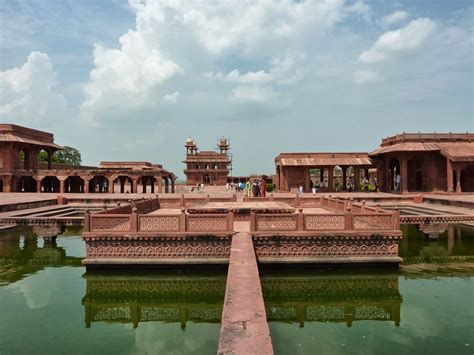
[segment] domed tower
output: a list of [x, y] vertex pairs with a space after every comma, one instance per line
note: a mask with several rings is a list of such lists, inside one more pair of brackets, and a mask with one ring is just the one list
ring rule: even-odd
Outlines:
[[230, 145], [229, 140], [223, 137], [219, 139], [218, 143], [218, 147], [220, 154], [227, 154]]
[[196, 142], [190, 137], [186, 140], [185, 147], [187, 150], [187, 155], [194, 155], [196, 154], [198, 150]]
[[187, 179], [186, 184], [195, 186], [202, 183], [206, 185], [225, 185], [230, 169], [231, 163], [231, 159], [228, 153], [230, 149], [229, 139], [223, 138], [218, 139], [217, 144], [217, 150], [201, 151], [198, 152], [197, 143], [191, 137], [186, 140], [185, 147], [187, 150], [186, 158], [183, 162], [185, 165], [184, 173]]

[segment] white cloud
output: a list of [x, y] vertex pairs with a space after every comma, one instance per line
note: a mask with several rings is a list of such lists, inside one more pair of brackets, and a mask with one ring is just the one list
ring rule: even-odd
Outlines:
[[409, 17], [409, 13], [405, 11], [399, 10], [397, 10], [390, 14], [382, 17], [381, 21], [385, 26], [389, 26], [400, 23], [401, 22], [405, 20]]
[[233, 90], [233, 94], [234, 98], [240, 101], [247, 101], [251, 102], [260, 103], [267, 102], [277, 95], [276, 94], [271, 87], [253, 86], [245, 85], [241, 85]]
[[52, 64], [47, 54], [39, 52], [31, 52], [28, 57], [27, 61], [23, 66], [10, 69], [0, 72], [0, 114], [5, 120], [16, 122], [22, 122], [64, 120], [67, 105], [67, 101], [64, 96], [56, 92], [57, 77]]
[[84, 114], [90, 114], [110, 107], [125, 106], [137, 106], [145, 104], [153, 89], [163, 83], [174, 75], [182, 72], [181, 67], [161, 53], [159, 49], [146, 38], [146, 33], [135, 31], [129, 31], [120, 38], [121, 49], [108, 49], [96, 43], [94, 51], [94, 61], [95, 67], [90, 74], [90, 81], [84, 88], [86, 99], [81, 107]]
[[363, 17], [365, 21], [370, 22], [372, 15], [372, 11], [369, 5], [365, 3], [361, 0], [360, 0], [355, 3], [354, 4], [349, 6], [346, 11], [349, 13], [354, 13], [359, 15]]
[[379, 37], [371, 49], [363, 52], [359, 57], [359, 61], [365, 63], [374, 63], [389, 60], [395, 53], [416, 49], [422, 45], [435, 28], [435, 23], [431, 20], [427, 18], [420, 18], [410, 22], [406, 27], [396, 30], [386, 32]]
[[380, 81], [380, 79], [378, 73], [373, 71], [367, 70], [359, 70], [354, 73], [354, 81], [359, 84], [363, 84], [367, 83]]
[[166, 102], [172, 103], [176, 103], [178, 98], [180, 94], [180, 92], [175, 92], [171, 94], [167, 94], [163, 96], [163, 100]]
[[[139, 0], [131, 0], [130, 4], [137, 12], [137, 28], [147, 28], [151, 26], [165, 30], [162, 25], [172, 22], [179, 30], [193, 35], [200, 45], [205, 48], [211, 53], [216, 55], [228, 50], [237, 49], [249, 52], [261, 50], [260, 44], [272, 39], [276, 41], [293, 35], [301, 31], [305, 28], [327, 28], [342, 20], [344, 15], [345, 5], [343, 0], [324, 1], [320, 0], [313, 0], [297, 2], [292, 0], [274, 1], [263, 0], [223, 1], [216, 0], [212, 1], [198, 2], [186, 0], [150, 1], [144, 3]], [[364, 6], [358, 5], [353, 11], [360, 10]]]
[[[225, 87], [226, 95], [233, 91], [235, 97], [246, 97], [253, 101], [267, 101], [278, 85], [289, 85], [302, 80], [306, 45], [309, 40], [314, 41], [349, 16], [368, 17], [371, 8], [361, 0], [348, 4], [343, 0], [308, 0], [299, 2], [291, 0], [272, 1], [268, 0], [248, 0], [233, 2], [213, 0], [202, 2], [186, 0], [171, 0], [155, 1], [129, 0], [130, 6], [136, 13], [135, 27], [120, 37], [118, 48], [109, 48], [100, 44], [94, 44], [94, 68], [90, 73], [90, 81], [84, 86], [85, 99], [81, 106], [81, 118], [94, 124], [112, 117], [116, 120], [134, 113], [130, 111], [158, 109], [170, 92], [187, 90], [193, 98], [193, 91], [199, 95], [207, 90], [198, 85], [209, 85], [209, 81], [193, 77], [196, 73], [211, 72], [207, 77], [237, 85], [215, 84]], [[226, 64], [231, 57], [236, 65], [229, 73]], [[241, 63], [248, 63], [247, 68], [263, 68], [259, 70], [242, 70]], [[157, 101], [155, 97], [163, 97], [163, 101]], [[221, 93], [220, 88], [213, 92]], [[226, 67], [224, 72], [220, 67]]]

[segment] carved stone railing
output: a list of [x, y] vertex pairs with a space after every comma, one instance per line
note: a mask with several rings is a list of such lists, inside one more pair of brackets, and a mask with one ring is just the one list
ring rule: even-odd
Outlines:
[[[127, 232], [131, 230], [132, 224], [131, 219], [131, 215], [121, 214], [95, 214], [91, 216], [93, 218], [88, 218], [89, 225], [86, 228], [91, 231], [98, 232]], [[86, 216], [88, 213], [86, 211]]]
[[268, 213], [258, 213], [252, 212], [250, 217], [251, 225], [251, 231], [255, 233], [262, 232], [295, 231], [303, 232], [308, 231], [351, 231], [355, 230], [364, 231], [399, 231], [400, 225], [400, 217], [398, 212], [380, 212], [360, 213], [356, 214], [351, 212], [322, 214], [318, 213], [304, 213], [301, 207], [297, 213], [280, 213], [276, 214]]
[[233, 233], [234, 216], [232, 212], [225, 213], [193, 214], [188, 214], [183, 210], [176, 214], [163, 214], [159, 215], [139, 214], [135, 207], [130, 214], [90, 214], [87, 210], [84, 220], [84, 231], [86, 238], [89, 234], [94, 235], [106, 233], [111, 234], [159, 232], [164, 233], [175, 233], [179, 232], [186, 233], [210, 233], [214, 232]]

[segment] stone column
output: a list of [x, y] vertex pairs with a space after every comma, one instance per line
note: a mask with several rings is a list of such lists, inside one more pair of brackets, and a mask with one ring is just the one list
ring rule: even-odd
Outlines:
[[90, 179], [84, 178], [84, 193], [89, 193], [89, 185]]
[[138, 183], [137, 185], [138, 178], [136, 177], [132, 177], [132, 193], [137, 193]]
[[41, 192], [41, 183], [42, 177], [40, 177], [38, 176], [36, 180], [36, 192], [39, 193]]
[[321, 187], [321, 182], [323, 182], [322, 186], [324, 187], [325, 186], [324, 181], [325, 183], [324, 175], [324, 171], [325, 169], [323, 168], [318, 169], [320, 170], [320, 185]]
[[65, 181], [66, 177], [61, 176], [63, 177], [58, 177], [60, 184], [59, 194], [60, 192], [61, 194], [65, 192]]
[[52, 156], [53, 154], [51, 150], [49, 150], [47, 151], [48, 155], [47, 168], [50, 169], [51, 169], [52, 161]]
[[408, 192], [408, 171], [407, 156], [405, 155], [403, 155], [401, 161], [401, 168], [400, 166], [401, 173], [401, 193], [403, 194]]
[[447, 192], [453, 192], [453, 184], [454, 186], [453, 177], [453, 169], [451, 160], [448, 157], [447, 160]]
[[334, 191], [334, 166], [330, 166], [329, 168], [328, 166], [328, 188], [330, 192]]
[[280, 173], [280, 191], [284, 191], [285, 192], [289, 190], [287, 184], [286, 178], [284, 174], [284, 170], [283, 166], [281, 166]]
[[304, 168], [304, 191], [306, 192], [310, 191], [310, 180], [311, 182], [310, 175], [310, 169], [308, 168]]
[[157, 179], [158, 186], [157, 191], [157, 193], [162, 193], [163, 191], [163, 183], [162, 178], [160, 175]]
[[356, 165], [354, 167], [353, 165], [354, 173], [354, 191], [359, 191], [360, 189], [360, 167]]
[[174, 178], [170, 178], [171, 180], [171, 193], [175, 193], [175, 180]]
[[461, 177], [462, 169], [458, 167], [456, 169], [456, 193], [460, 193], [462, 192], [461, 183]]

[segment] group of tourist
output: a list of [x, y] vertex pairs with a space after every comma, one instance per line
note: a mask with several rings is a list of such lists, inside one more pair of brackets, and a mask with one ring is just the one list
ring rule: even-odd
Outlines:
[[233, 191], [239, 193], [243, 193], [249, 197], [266, 197], [266, 184], [264, 180], [255, 180], [252, 182], [248, 179], [246, 183], [241, 181], [237, 183], [231, 182], [226, 184], [225, 188], [226, 192]]

